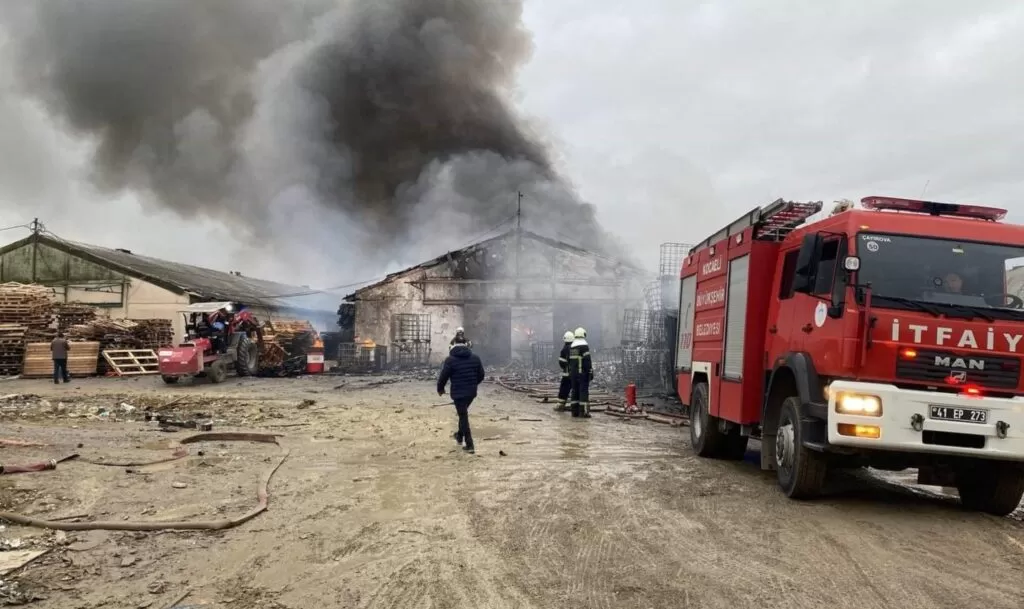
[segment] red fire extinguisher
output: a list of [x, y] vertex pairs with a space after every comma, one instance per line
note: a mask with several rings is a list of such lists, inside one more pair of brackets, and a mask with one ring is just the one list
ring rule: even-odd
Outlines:
[[626, 406], [631, 407], [636, 406], [636, 402], [637, 392], [635, 383], [631, 383], [626, 386], [625, 391], [625, 396]]

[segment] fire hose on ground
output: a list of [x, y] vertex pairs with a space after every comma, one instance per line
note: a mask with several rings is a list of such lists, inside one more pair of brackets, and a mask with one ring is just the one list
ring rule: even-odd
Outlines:
[[79, 454], [72, 454], [58, 459], [50, 459], [45, 461], [23, 465], [0, 464], [0, 474], [4, 475], [9, 474], [38, 472], [52, 470], [56, 469], [58, 464], [67, 461], [79, 458]]
[[[234, 432], [214, 432], [197, 434], [180, 440], [180, 444], [187, 444], [211, 441], [235, 441], [269, 443], [277, 445], [281, 450], [279, 459], [264, 473], [257, 490], [257, 505], [249, 511], [235, 518], [212, 521], [128, 522], [80, 522], [74, 523], [39, 519], [12, 512], [0, 511], [0, 519], [25, 526], [66, 531], [103, 530], [144, 531], [183, 530], [221, 530], [233, 528], [245, 523], [268, 509], [268, 488], [271, 479], [290, 454], [278, 441], [279, 434], [273, 434]], [[177, 450], [175, 457], [158, 461], [154, 463], [161, 463], [180, 458]], [[136, 466], [143, 466], [148, 464], [132, 464]], [[53, 468], [45, 467], [36, 471]]]

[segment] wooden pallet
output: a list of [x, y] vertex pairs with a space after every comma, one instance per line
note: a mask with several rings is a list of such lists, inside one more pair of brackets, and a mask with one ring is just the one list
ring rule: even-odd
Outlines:
[[[96, 375], [100, 348], [99, 342], [71, 342], [68, 360], [68, 371], [71, 376], [76, 378]], [[48, 378], [53, 376], [53, 367], [52, 356], [49, 343], [29, 343], [25, 345], [24, 356], [21, 372], [22, 378]]]
[[159, 361], [155, 351], [148, 349], [125, 349], [121, 350], [102, 350], [102, 356], [109, 366], [112, 373], [117, 376], [148, 375], [159, 373]]

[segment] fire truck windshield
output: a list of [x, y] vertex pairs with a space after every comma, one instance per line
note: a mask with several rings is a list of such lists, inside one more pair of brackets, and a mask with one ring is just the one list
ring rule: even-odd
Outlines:
[[935, 311], [947, 314], [950, 309], [984, 318], [991, 316], [1018, 318], [1024, 316], [1022, 297], [1024, 293], [1024, 248], [1001, 244], [967, 242], [918, 236], [871, 233], [860, 233], [857, 238], [857, 255], [861, 261], [857, 284], [871, 283], [874, 304], [881, 307]]

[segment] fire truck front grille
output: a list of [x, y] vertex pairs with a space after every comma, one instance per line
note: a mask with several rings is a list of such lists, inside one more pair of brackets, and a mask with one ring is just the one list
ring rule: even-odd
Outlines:
[[917, 350], [916, 355], [912, 358], [903, 353], [898, 356], [896, 371], [896, 378], [901, 379], [933, 383], [937, 385], [950, 384], [972, 384], [990, 388], [1017, 389], [1020, 380], [1021, 364], [1020, 358], [961, 353], [933, 350]]

